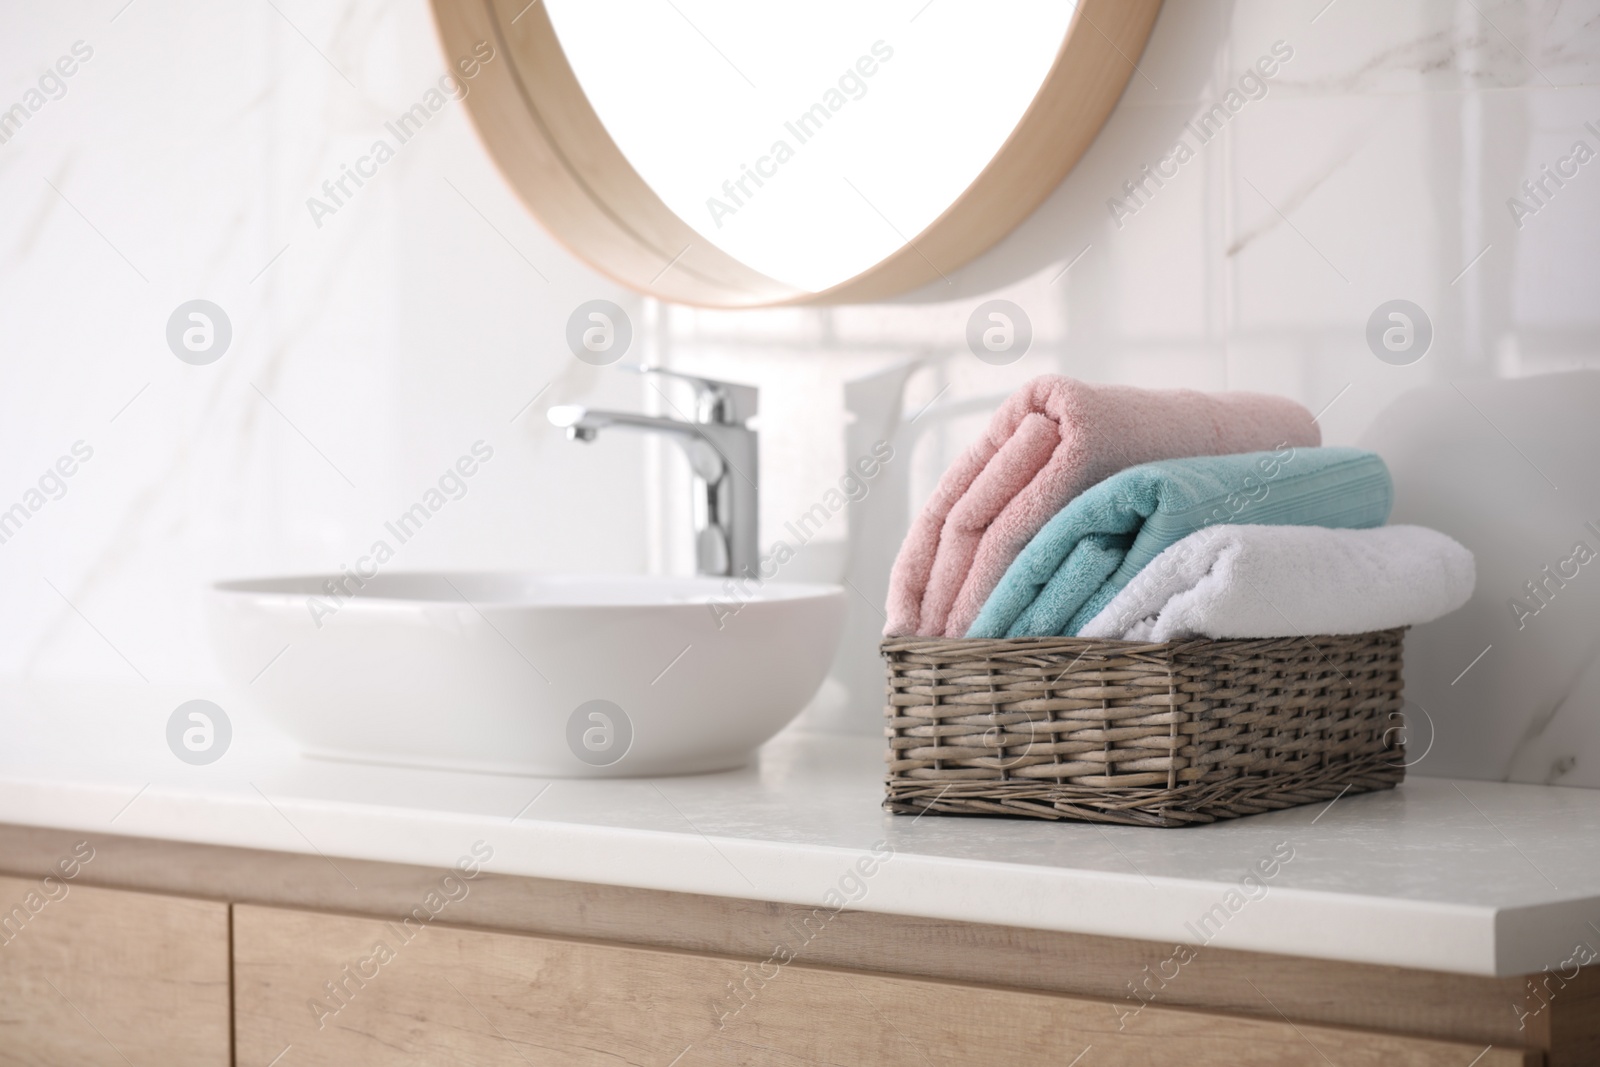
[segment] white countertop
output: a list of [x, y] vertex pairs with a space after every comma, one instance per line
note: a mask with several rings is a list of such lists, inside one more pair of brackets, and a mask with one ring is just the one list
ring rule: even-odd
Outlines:
[[[650, 780], [551, 780], [395, 768], [307, 759], [225, 696], [162, 687], [0, 686], [0, 822], [309, 854], [439, 866], [453, 865], [478, 840], [492, 847], [491, 872], [822, 906], [831, 890], [846, 892], [860, 910], [1193, 944], [1202, 915], [1213, 912], [1210, 944], [1222, 947], [1486, 975], [1510, 975], [1561, 963], [1579, 942], [1600, 944], [1600, 791], [1415, 777], [1397, 790], [1195, 828], [1147, 829], [1000, 819], [892, 816], [882, 810], [881, 744], [874, 740], [788, 733], [765, 748], [758, 767], [724, 774]], [[165, 724], [175, 706], [197, 696], [229, 707], [235, 735], [225, 756], [210, 766], [188, 766], [166, 749]], [[1228, 892], [1275, 851], [1291, 855], [1250, 899]], [[878, 841], [894, 853], [858, 882], [851, 872]]]

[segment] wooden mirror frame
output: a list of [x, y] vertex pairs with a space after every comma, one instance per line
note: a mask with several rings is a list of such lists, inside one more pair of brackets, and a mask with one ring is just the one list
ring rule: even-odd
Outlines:
[[821, 292], [805, 290], [754, 271], [704, 238], [668, 208], [624, 157], [593, 110], [560, 46], [543, 3], [527, 0], [430, 0], [450, 71], [485, 41], [495, 47], [496, 60], [481, 64], [464, 102], [490, 155], [534, 216], [574, 255], [625, 287], [674, 303], [719, 308], [875, 302], [895, 297], [943, 277], [996, 244], [1048, 197], [1092, 142], [1120, 96], [1149, 35], [1162, 0], [1080, 0], [1055, 61], [1022, 118], [985, 168], [943, 213], [901, 248], [866, 270]]

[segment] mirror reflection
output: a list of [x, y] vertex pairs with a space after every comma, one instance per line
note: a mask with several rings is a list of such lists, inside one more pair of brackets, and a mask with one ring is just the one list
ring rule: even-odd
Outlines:
[[602, 5], [573, 0], [545, 0], [548, 14], [582, 89], [620, 151], [667, 206], [705, 240], [777, 281], [815, 293], [858, 275], [906, 245], [943, 213], [993, 158], [1031, 104], [1061, 47], [1077, 4], [1036, 0], [995, 6], [919, 0], [909, 5], [822, 0], [798, 8], [743, 4], [728, 0], [622, 0]]

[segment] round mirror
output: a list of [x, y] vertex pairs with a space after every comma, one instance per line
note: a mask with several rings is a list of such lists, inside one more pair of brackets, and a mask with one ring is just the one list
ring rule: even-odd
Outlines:
[[1022, 0], [997, 6], [950, 0], [879, 4], [826, 0], [781, 8], [722, 0], [432, 0], [451, 69], [474, 70], [467, 104], [491, 154], [534, 214], [579, 257], [631, 288], [680, 303], [725, 307], [879, 300], [939, 280], [1001, 239], [1049, 194], [1092, 140], [1125, 85], [1159, 7], [1159, 0]]

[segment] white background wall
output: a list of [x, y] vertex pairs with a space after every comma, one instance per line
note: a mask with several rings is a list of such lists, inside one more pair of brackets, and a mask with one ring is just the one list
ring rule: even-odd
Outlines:
[[[1475, 384], [1597, 364], [1600, 161], [1591, 164], [1518, 229], [1505, 205], [1520, 183], [1600, 124], [1600, 6], [1523, 0], [1170, 0], [1112, 121], [1053, 199], [998, 249], [929, 290], [890, 306], [724, 313], [660, 307], [620, 292], [549, 241], [500, 179], [454, 101], [344, 208], [315, 226], [304, 202], [444, 71], [424, 0], [171, 5], [149, 0], [35, 6], [11, 0], [0, 40], [0, 106], [8, 106], [79, 39], [95, 54], [0, 152], [0, 508], [11, 505], [79, 438], [95, 457], [0, 550], [0, 674], [202, 684], [213, 681], [199, 591], [216, 577], [333, 569], [351, 561], [475, 439], [497, 450], [468, 493], [404, 548], [398, 566], [641, 571], [685, 566], [676, 493], [677, 459], [626, 435], [571, 446], [542, 420], [551, 402], [650, 406], [639, 380], [578, 364], [561, 341], [568, 313], [585, 299], [611, 298], [633, 312], [642, 356], [763, 386], [763, 542], [818, 498], [845, 466], [844, 382], [914, 357], [935, 361], [911, 380], [907, 409], [1000, 394], [1036, 373], [1058, 371], [1093, 380], [1282, 392], [1318, 411], [1329, 443], [1354, 443], [1392, 400], [1422, 384]], [[1106, 203], [1278, 39], [1295, 49], [1277, 78], [1135, 215], [1113, 222]], [[995, 294], [1024, 306], [1036, 329], [1033, 351], [1011, 367], [993, 368], [967, 354], [962, 334], [973, 307]], [[1425, 307], [1436, 331], [1432, 351], [1415, 366], [1389, 367], [1368, 352], [1362, 333], [1373, 308], [1399, 296]], [[165, 321], [177, 304], [201, 296], [224, 307], [235, 329], [231, 351], [209, 367], [181, 364], [165, 346]], [[937, 421], [907, 458], [913, 501], [984, 421], [977, 414]], [[1530, 423], [1513, 445], [1542, 467], [1593, 462], [1564, 452], [1577, 413]], [[1514, 564], [1479, 575], [1486, 610], [1500, 611], [1528, 575]], [[1493, 777], [1505, 772], [1504, 753], [1450, 766]], [[1559, 626], [1583, 628], [1600, 620], [1576, 596]], [[815, 552], [796, 574], [837, 570], [839, 553]], [[1554, 505], [1580, 515], [1589, 503], [1569, 490]]]
[[[62, 98], [43, 107], [0, 151], [0, 321], [5, 323], [0, 418], [0, 497], [8, 505], [78, 438], [96, 450], [67, 491], [0, 548], [0, 671], [33, 675], [181, 681], [213, 677], [198, 593], [212, 578], [332, 569], [353, 560], [475, 440], [488, 441], [496, 457], [393, 565], [641, 570], [641, 445], [635, 440], [604, 451], [570, 447], [541, 418], [544, 405], [584, 394], [637, 403], [637, 382], [612, 383], [568, 354], [560, 338], [570, 308], [596, 296], [637, 304], [555, 247], [508, 192], [454, 101], [340, 210], [316, 227], [305, 201], [383, 133], [383, 124], [417, 101], [445, 69], [424, 3], [185, 5], [6, 5], [0, 98], [8, 104], [77, 39], [95, 49]], [[222, 306], [234, 324], [231, 350], [209, 367], [182, 364], [165, 344], [165, 321], [177, 304], [201, 296]]]

